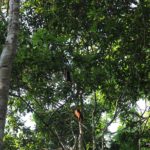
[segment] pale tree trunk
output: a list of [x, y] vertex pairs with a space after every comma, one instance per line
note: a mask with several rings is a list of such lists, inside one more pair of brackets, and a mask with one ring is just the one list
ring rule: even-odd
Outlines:
[[104, 150], [104, 137], [102, 137], [101, 142], [102, 142], [101, 146], [101, 150]]
[[141, 150], [141, 141], [139, 137], [138, 144], [138, 150]]
[[84, 149], [83, 142], [83, 133], [82, 124], [80, 120], [79, 122], [79, 131], [78, 144], [78, 150], [83, 150]]
[[96, 95], [96, 91], [95, 93], [94, 103], [94, 107], [92, 115], [92, 132], [93, 144], [93, 148], [91, 149], [96, 150], [96, 143], [95, 130], [95, 116], [97, 103]]
[[95, 131], [95, 118], [94, 113], [93, 111], [92, 118], [92, 134], [93, 142], [93, 146], [92, 150], [96, 150], [96, 144]]
[[4, 132], [6, 117], [7, 109], [8, 97], [10, 81], [12, 67], [12, 63], [15, 55], [16, 54], [17, 44], [17, 37], [19, 25], [19, 8], [20, 0], [10, 0], [9, 3], [9, 18], [7, 31], [7, 35], [4, 47], [3, 48], [0, 58], [0, 150], [4, 149], [3, 148], [3, 142]]

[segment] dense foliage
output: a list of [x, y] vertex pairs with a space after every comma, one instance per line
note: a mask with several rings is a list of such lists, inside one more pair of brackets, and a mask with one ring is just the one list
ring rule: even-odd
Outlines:
[[[73, 114], [73, 109], [77, 107], [80, 108], [84, 116], [84, 144], [87, 149], [92, 149], [95, 141], [96, 149], [129, 150], [146, 150], [149, 145], [148, 140], [150, 136], [149, 128], [150, 124], [149, 119], [150, 115], [148, 106], [141, 112], [137, 105], [137, 101], [142, 100], [149, 104], [150, 75], [149, 71], [150, 65], [149, 30], [150, 21], [149, 14], [150, 3], [148, 0], [110, 1], [102, 0], [101, 2], [92, 0], [87, 1], [83, 0], [46, 0], [27, 0], [22, 3], [21, 7], [19, 40], [18, 44], [19, 50], [13, 66], [7, 122], [5, 141], [5, 149], [23, 150], [55, 149], [60, 147], [61, 143], [70, 148], [74, 145], [79, 133], [78, 123]], [[29, 113], [32, 113], [35, 124], [34, 130], [25, 126], [21, 116], [24, 116]], [[1, 18], [0, 23], [0, 52], [5, 41], [6, 23]], [[120, 125], [117, 131], [113, 134], [108, 127], [118, 119]]]

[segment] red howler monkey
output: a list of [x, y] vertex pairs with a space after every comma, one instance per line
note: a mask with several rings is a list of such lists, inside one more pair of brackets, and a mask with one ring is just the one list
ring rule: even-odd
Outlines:
[[77, 117], [78, 121], [81, 121], [82, 123], [83, 119], [83, 116], [80, 110], [79, 109], [75, 109], [74, 111], [74, 115]]

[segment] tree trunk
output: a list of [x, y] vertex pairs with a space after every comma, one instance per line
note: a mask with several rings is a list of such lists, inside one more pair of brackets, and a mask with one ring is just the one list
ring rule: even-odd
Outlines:
[[95, 131], [95, 117], [93, 112], [92, 117], [92, 132], [93, 144], [93, 148], [91, 149], [95, 150], [96, 148], [96, 144]]
[[13, 60], [15, 56], [17, 47], [17, 36], [19, 25], [19, 8], [20, 0], [10, 0], [9, 3], [9, 19], [7, 31], [7, 35], [4, 47], [3, 48], [0, 58], [0, 150], [2, 150], [3, 144], [4, 130], [6, 118], [7, 109], [8, 97], [10, 81], [12, 65]]
[[141, 150], [141, 141], [139, 137], [138, 144], [138, 150]]
[[96, 95], [96, 91], [95, 93], [94, 103], [94, 107], [92, 115], [92, 132], [93, 144], [93, 148], [91, 149], [96, 150], [96, 143], [95, 130], [95, 116], [97, 103]]
[[101, 142], [102, 142], [101, 145], [101, 150], [104, 150], [104, 137], [102, 137]]
[[78, 150], [83, 150], [84, 149], [83, 142], [83, 133], [82, 124], [80, 120], [79, 122], [79, 131], [78, 144]]

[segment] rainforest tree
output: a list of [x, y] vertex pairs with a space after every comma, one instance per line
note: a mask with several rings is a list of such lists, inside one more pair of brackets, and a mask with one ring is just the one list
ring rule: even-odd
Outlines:
[[[60, 147], [63, 149], [103, 149], [117, 147], [123, 149], [120, 144], [123, 136], [127, 137], [129, 135], [130, 139], [124, 147], [130, 147], [136, 143], [138, 147], [133, 147], [133, 149], [140, 148], [147, 142], [149, 118], [148, 108], [146, 108], [144, 114], [137, 110], [137, 100], [142, 99], [148, 103], [149, 95], [149, 63], [149, 19], [148, 12], [150, 3], [146, 0], [135, 1], [131, 0], [127, 2], [123, 1], [106, 1], [96, 2], [92, 0], [88, 1], [76, 0], [65, 1], [49, 0], [46, 1], [34, 0], [23, 1], [21, 7], [19, 41], [18, 47], [19, 49], [13, 65], [10, 90], [9, 93], [10, 97], [8, 105], [8, 125], [6, 126], [5, 145], [5, 149], [55, 149]], [[28, 113], [32, 114], [35, 124], [35, 128], [31, 129], [25, 126], [22, 117]], [[109, 131], [109, 126], [118, 119], [120, 120], [120, 127], [116, 134]], [[74, 109], [79, 109], [83, 115], [83, 122], [78, 122], [74, 115]], [[4, 38], [0, 41], [2, 44]], [[2, 35], [6, 34], [2, 31]], [[4, 29], [5, 26], [0, 26]]]

